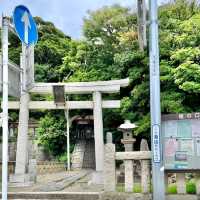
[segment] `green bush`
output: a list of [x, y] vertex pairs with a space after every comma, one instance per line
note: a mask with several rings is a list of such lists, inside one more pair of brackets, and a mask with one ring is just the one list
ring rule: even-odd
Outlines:
[[125, 192], [125, 188], [123, 183], [118, 183], [116, 187], [117, 192]]
[[57, 160], [60, 162], [67, 162], [67, 153], [63, 153], [65, 154], [61, 154], [61, 155], [57, 157]]
[[45, 117], [40, 119], [39, 123], [39, 127], [37, 129], [37, 143], [42, 146], [43, 146], [46, 151], [55, 156], [62, 155], [65, 151], [66, 153], [66, 138], [65, 134], [66, 130], [66, 124], [65, 120], [61, 114], [59, 115], [53, 115], [50, 113], [48, 113]]
[[[186, 184], [186, 193], [189, 194], [196, 194], [196, 186], [194, 182], [192, 181], [188, 181]], [[172, 184], [168, 186], [167, 192], [170, 194], [177, 194], [177, 185], [176, 184]]]
[[167, 193], [172, 194], [177, 194], [177, 188], [176, 184], [173, 184], [169, 185], [167, 189]]
[[134, 185], [133, 192], [136, 193], [141, 193], [142, 191], [141, 185], [137, 183]]
[[190, 181], [186, 183], [186, 192], [189, 194], [196, 194], [196, 186], [194, 182]]

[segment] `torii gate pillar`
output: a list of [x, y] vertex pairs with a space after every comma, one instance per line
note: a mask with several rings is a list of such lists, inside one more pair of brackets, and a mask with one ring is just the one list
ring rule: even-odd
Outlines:
[[138, 29], [138, 35], [139, 47], [141, 51], [144, 51], [144, 47], [145, 48], [147, 47], [147, 43], [146, 28], [146, 4], [145, 0], [137, 0], [137, 13]]
[[95, 147], [95, 155], [96, 167], [96, 171], [93, 175], [92, 180], [92, 182], [98, 184], [103, 183], [103, 172], [104, 154], [104, 149], [103, 130], [103, 126], [102, 107], [102, 97], [100, 92], [94, 92], [93, 95], [94, 109], [93, 107], [94, 123], [94, 129]]

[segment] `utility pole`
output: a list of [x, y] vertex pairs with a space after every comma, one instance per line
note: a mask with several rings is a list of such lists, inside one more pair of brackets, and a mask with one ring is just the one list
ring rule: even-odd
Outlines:
[[2, 157], [2, 200], [7, 200], [8, 182], [8, 27], [9, 21], [7, 17], [3, 16], [2, 19], [2, 53], [3, 59], [2, 57], [3, 65], [3, 98], [2, 102], [3, 116], [3, 121], [2, 125], [3, 131], [3, 138]]
[[150, 0], [150, 56], [150, 99], [151, 105], [150, 103], [151, 109], [151, 138], [152, 154], [153, 152], [152, 159], [152, 168], [153, 196], [153, 200], [164, 200], [165, 198], [164, 170], [162, 153], [161, 130], [161, 119], [160, 96], [160, 80], [159, 57], [159, 52], [158, 29], [158, 9], [157, 0]]
[[138, 35], [139, 49], [142, 51], [144, 51], [144, 49], [147, 45], [146, 27], [146, 4], [145, 0], [137, 0], [137, 13], [138, 29]]

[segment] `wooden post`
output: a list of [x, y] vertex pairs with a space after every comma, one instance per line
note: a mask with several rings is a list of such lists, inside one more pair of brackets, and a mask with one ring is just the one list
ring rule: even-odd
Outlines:
[[[148, 193], [150, 189], [150, 160], [142, 160], [141, 163], [141, 182], [142, 192], [144, 193]], [[142, 139], [140, 147], [140, 151], [149, 151], [149, 149], [148, 144], [146, 140]]]
[[144, 51], [144, 49], [147, 45], [146, 30], [146, 5], [145, 0], [138, 0], [137, 3], [137, 11], [138, 27], [138, 35], [139, 47], [141, 51]]
[[199, 195], [200, 195], [200, 173], [196, 173], [195, 175], [196, 183], [196, 194]]
[[[111, 192], [115, 192], [116, 188], [116, 173], [115, 156], [115, 145], [111, 143], [106, 143], [105, 146], [104, 153], [105, 151], [104, 160], [104, 191]], [[107, 137], [110, 137], [110, 132], [109, 134], [108, 132], [109, 136]]]
[[164, 175], [165, 183], [165, 190], [167, 193], [168, 185], [168, 173], [166, 171]]
[[177, 188], [177, 193], [180, 194], [186, 194], [186, 187], [185, 178], [185, 174], [183, 173], [178, 173], [176, 174]]

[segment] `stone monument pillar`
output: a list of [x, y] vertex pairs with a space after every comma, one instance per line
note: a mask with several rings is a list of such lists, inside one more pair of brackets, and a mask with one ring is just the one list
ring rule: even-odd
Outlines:
[[109, 132], [107, 134], [107, 143], [106, 143], [104, 148], [105, 152], [104, 161], [104, 191], [109, 192], [115, 192], [116, 188], [116, 171], [115, 154], [115, 144], [112, 143], [112, 134], [113, 133]]

